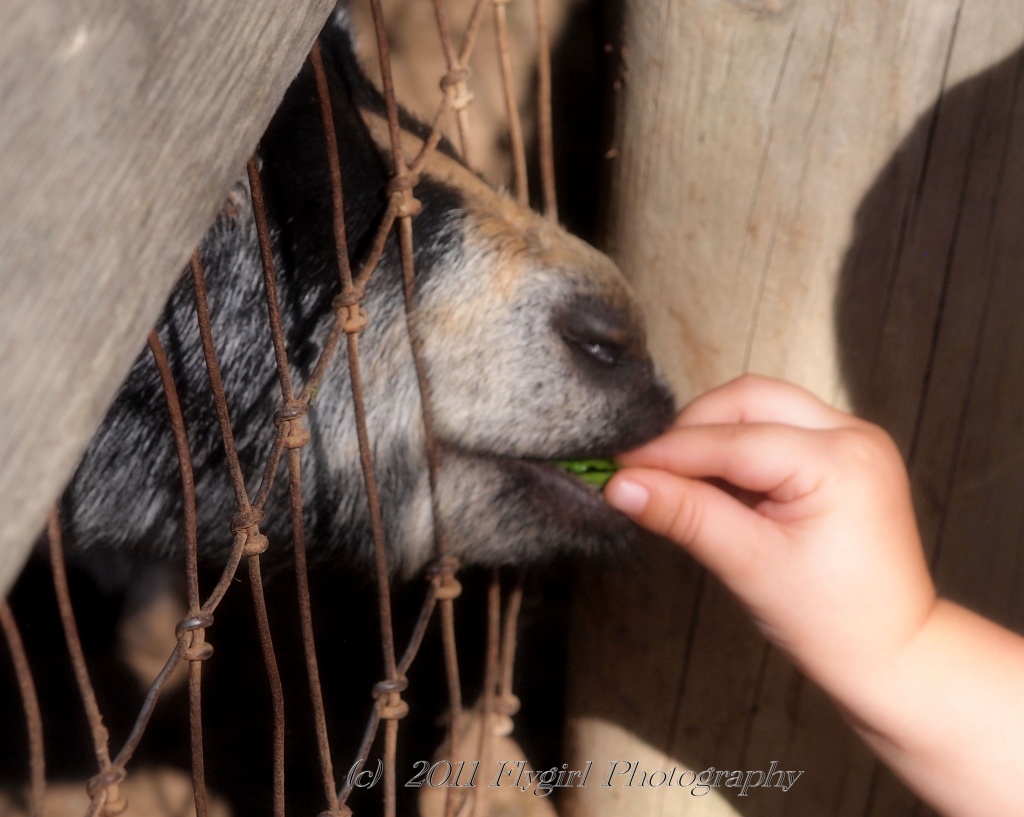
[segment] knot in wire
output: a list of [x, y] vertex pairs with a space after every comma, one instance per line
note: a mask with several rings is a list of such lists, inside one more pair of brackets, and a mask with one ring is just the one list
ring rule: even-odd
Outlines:
[[452, 99], [451, 106], [453, 110], [458, 111], [465, 110], [475, 99], [473, 92], [464, 89], [456, 92]]
[[349, 306], [343, 308], [342, 319], [342, 325], [343, 331], [347, 334], [355, 334], [364, 330], [368, 324], [369, 320], [367, 312], [360, 306]]
[[472, 76], [472, 69], [468, 66], [456, 66], [443, 76], [440, 82], [440, 87], [445, 93], [452, 92], [451, 107], [456, 111], [464, 110], [474, 100], [474, 94], [466, 89], [465, 84]]
[[264, 517], [263, 512], [257, 508], [251, 508], [235, 516], [231, 523], [231, 531], [236, 534], [241, 533], [245, 535], [246, 539], [242, 549], [242, 557], [248, 557], [257, 556], [265, 552], [269, 546], [269, 541], [259, 530], [259, 525]]
[[509, 716], [499, 712], [496, 712], [491, 714], [490, 723], [490, 732], [493, 737], [507, 737], [514, 731], [514, 724], [513, 719]]
[[189, 616], [178, 623], [175, 629], [176, 638], [180, 641], [187, 639], [181, 658], [188, 661], [200, 661], [205, 660], [213, 654], [213, 645], [205, 641], [205, 630], [213, 625], [214, 619], [212, 613], [201, 611], [195, 615]]
[[505, 737], [511, 734], [514, 728], [513, 716], [519, 711], [521, 704], [519, 698], [510, 692], [500, 692], [493, 701], [491, 717], [491, 732], [494, 737]]
[[441, 600], [450, 600], [460, 597], [462, 590], [462, 584], [454, 577], [459, 565], [457, 557], [446, 555], [440, 557], [431, 565], [427, 569], [427, 573], [433, 585], [436, 599]]
[[396, 216], [402, 218], [415, 216], [422, 208], [422, 203], [412, 195], [412, 190], [419, 181], [418, 175], [407, 171], [392, 178], [389, 182], [386, 190], [388, 197], [395, 209]]
[[472, 69], [468, 66], [456, 66], [451, 69], [441, 78], [440, 83], [442, 90], [446, 90], [468, 80], [472, 77]]
[[520, 699], [515, 695], [509, 692], [499, 694], [494, 703], [494, 711], [510, 717], [515, 715], [519, 710], [521, 706]]
[[361, 303], [364, 293], [361, 289], [353, 288], [335, 296], [332, 302], [332, 307], [341, 322], [342, 330], [347, 334], [355, 334], [364, 330], [368, 324], [369, 318]]
[[401, 698], [401, 694], [408, 686], [408, 680], [403, 675], [381, 681], [373, 686], [372, 695], [376, 702], [379, 715], [382, 720], [398, 720], [406, 716], [409, 710], [408, 703]]
[[119, 794], [118, 788], [120, 783], [126, 778], [126, 772], [123, 767], [115, 765], [108, 765], [86, 783], [86, 790], [90, 799], [94, 801], [98, 798], [105, 795], [105, 799], [99, 813], [104, 817], [115, 817], [125, 811], [128, 805], [127, 800]]
[[308, 405], [305, 401], [297, 400], [289, 400], [284, 406], [275, 413], [274, 420], [275, 425], [284, 432], [283, 446], [288, 449], [300, 448], [308, 443], [311, 438], [310, 431], [303, 426], [302, 419], [308, 409]]

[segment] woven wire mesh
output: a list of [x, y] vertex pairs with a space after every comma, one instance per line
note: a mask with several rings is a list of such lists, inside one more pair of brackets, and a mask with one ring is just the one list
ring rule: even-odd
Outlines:
[[[323, 792], [323, 816], [351, 815], [348, 803], [363, 762], [380, 742], [382, 811], [388, 817], [396, 814], [396, 752], [400, 723], [409, 708], [403, 699], [408, 673], [434, 615], [440, 620], [447, 678], [449, 750], [466, 716], [456, 653], [454, 600], [461, 593], [456, 560], [448, 554], [435, 503], [435, 552], [423, 601], [405, 644], [399, 648], [393, 625], [387, 551], [361, 388], [359, 337], [369, 318], [360, 304], [389, 234], [398, 233], [408, 318], [414, 278], [412, 220], [420, 208], [414, 194], [420, 170], [439, 143], [445, 122], [454, 118], [463, 156], [471, 167], [469, 63], [486, 15], [492, 14], [512, 146], [515, 197], [528, 204], [525, 148], [512, 79], [506, 0], [475, 0], [460, 44], [454, 44], [442, 0], [431, 0], [447, 70], [440, 82], [443, 95], [420, 153], [408, 157], [402, 149], [383, 9], [379, 0], [369, 0], [375, 27], [394, 172], [388, 187], [388, 206], [378, 226], [369, 259], [356, 276], [348, 265], [340, 161], [323, 65], [316, 44], [309, 57], [316, 78], [330, 169], [339, 286], [329, 338], [306, 383], [293, 383], [281, 323], [274, 266], [257, 160], [249, 160], [248, 177], [261, 252], [267, 309], [281, 393], [280, 406], [274, 417], [275, 436], [258, 491], [250, 497], [239, 460], [212, 330], [202, 264], [197, 250], [190, 264], [197, 316], [210, 386], [238, 511], [228, 523], [234, 542], [219, 581], [203, 600], [200, 595], [196, 532], [196, 495], [187, 432], [172, 372], [156, 330], [149, 335], [149, 348], [165, 393], [170, 427], [179, 461], [183, 496], [188, 612], [176, 629], [177, 643], [146, 696], [127, 739], [114, 753], [87, 667], [68, 588], [59, 515], [55, 509], [47, 527], [53, 582], [76, 683], [88, 718], [97, 771], [85, 784], [89, 797], [88, 816], [114, 817], [129, 806], [120, 789], [161, 694], [178, 662], [187, 662], [193, 788], [197, 816], [206, 817], [208, 806], [203, 742], [202, 687], [203, 663], [214, 651], [207, 637], [214, 624], [214, 615], [244, 560], [272, 703], [273, 814], [285, 814], [285, 711], [282, 685], [263, 590], [261, 556], [270, 544], [260, 527], [279, 472], [286, 472], [297, 583], [298, 610]], [[324, 705], [312, 621], [301, 494], [302, 450], [311, 438], [303, 417], [340, 343], [346, 343], [363, 472], [373, 529], [382, 675], [371, 691], [375, 702], [349, 772], [341, 780], [332, 762], [330, 730]], [[517, 619], [523, 583], [517, 582], [502, 605], [500, 577], [493, 574], [488, 595], [486, 660], [479, 755], [488, 758], [490, 735], [506, 732], [519, 703], [512, 691]], [[31, 778], [29, 810], [32, 815], [44, 814], [45, 783], [42, 717], [23, 643], [9, 605], [0, 601], [0, 624], [12, 655], [28, 731]], [[546, 215], [556, 219], [551, 135], [549, 46], [544, 0], [534, 1], [538, 58], [538, 117], [542, 188]], [[432, 491], [438, 463], [433, 437], [430, 390], [415, 324], [406, 320], [421, 396]], [[448, 787], [445, 815], [485, 814], [488, 786]]]

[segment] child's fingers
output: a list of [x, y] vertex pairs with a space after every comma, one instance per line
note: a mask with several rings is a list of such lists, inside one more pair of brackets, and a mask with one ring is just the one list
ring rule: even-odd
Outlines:
[[650, 469], [630, 468], [617, 473], [603, 490], [606, 501], [642, 526], [683, 546], [697, 559], [735, 588], [744, 584], [745, 577], [756, 576], [762, 553], [774, 538], [771, 523], [728, 493], [708, 483]]
[[783, 381], [752, 375], [745, 375], [708, 392], [692, 401], [678, 416], [674, 425], [679, 426], [714, 424], [778, 423], [816, 429], [831, 428], [857, 422], [854, 418], [829, 406], [808, 391]]
[[752, 425], [715, 425], [673, 428], [655, 440], [618, 458], [620, 463], [627, 468], [640, 467], [665, 471], [678, 476], [693, 478], [719, 478], [738, 488], [765, 494], [779, 502], [793, 501], [817, 488], [818, 476], [827, 468], [830, 432], [814, 432], [787, 426], [756, 424]]

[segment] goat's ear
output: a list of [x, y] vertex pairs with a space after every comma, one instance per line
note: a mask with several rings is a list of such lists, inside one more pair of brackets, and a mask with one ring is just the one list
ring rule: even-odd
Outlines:
[[362, 108], [384, 113], [384, 104], [382, 95], [371, 81], [358, 61], [356, 43], [358, 36], [353, 23], [351, 13], [347, 10], [348, 3], [339, 3], [338, 7], [328, 23], [321, 31], [318, 41], [326, 67], [333, 68], [336, 76], [344, 82], [354, 110]]
[[[312, 66], [308, 59], [287, 92], [261, 142], [265, 181], [273, 187], [273, 200], [290, 222], [303, 224], [302, 229], [290, 230], [288, 223], [278, 220], [284, 242], [293, 242], [289, 249], [301, 258], [329, 258], [334, 248], [330, 177], [319, 98]], [[373, 139], [360, 113], [364, 98], [380, 97], [357, 65], [348, 31], [330, 24], [321, 37], [320, 49], [331, 100], [332, 116], [343, 178], [343, 189], [350, 251], [355, 252], [365, 234], [373, 225], [386, 205], [385, 188], [389, 174], [389, 163]]]

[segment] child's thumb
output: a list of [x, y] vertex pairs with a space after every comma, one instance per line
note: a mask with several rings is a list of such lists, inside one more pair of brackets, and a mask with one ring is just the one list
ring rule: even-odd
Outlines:
[[748, 545], [761, 539], [758, 533], [764, 521], [758, 514], [724, 491], [705, 481], [683, 477], [656, 469], [626, 468], [615, 475], [605, 488], [604, 495], [608, 504], [630, 517], [640, 525], [683, 546], [710, 569], [726, 579], [740, 563], [749, 563]]

